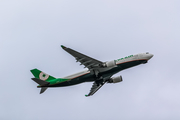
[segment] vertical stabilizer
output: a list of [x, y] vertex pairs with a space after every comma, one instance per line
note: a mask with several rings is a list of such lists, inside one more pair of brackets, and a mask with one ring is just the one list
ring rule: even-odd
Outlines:
[[56, 78], [45, 73], [37, 69], [33, 69], [29, 71], [31, 71], [31, 72], [34, 76], [36, 78], [46, 81], [54, 79], [56, 79]]

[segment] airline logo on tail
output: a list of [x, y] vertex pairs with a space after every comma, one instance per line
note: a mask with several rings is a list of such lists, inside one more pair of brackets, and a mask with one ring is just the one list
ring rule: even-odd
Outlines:
[[40, 79], [44, 81], [48, 81], [51, 80], [56, 79], [56, 78], [45, 73], [37, 69], [32, 69], [31, 72], [34, 76], [36, 78]]
[[48, 79], [49, 77], [49, 75], [43, 72], [42, 71], [39, 75], [39, 79], [44, 80], [44, 81]]

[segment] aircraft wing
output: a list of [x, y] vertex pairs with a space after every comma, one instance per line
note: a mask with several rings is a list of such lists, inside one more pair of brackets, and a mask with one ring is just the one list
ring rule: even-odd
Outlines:
[[99, 68], [101, 64], [102, 66], [103, 62], [100, 61], [85, 55], [74, 50], [70, 48], [64, 47], [66, 46], [61, 45], [62, 48], [67, 52], [73, 56], [74, 56], [78, 63], [79, 61], [81, 64], [82, 65], [86, 66], [84, 67], [90, 69], [96, 68]]
[[94, 82], [92, 87], [88, 95], [84, 95], [87, 97], [92, 95], [98, 91], [106, 82], [104, 82], [101, 84], [99, 84], [99, 87], [96, 82]]

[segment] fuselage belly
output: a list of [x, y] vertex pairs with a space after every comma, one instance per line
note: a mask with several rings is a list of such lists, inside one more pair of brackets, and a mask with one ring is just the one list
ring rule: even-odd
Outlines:
[[[117, 67], [115, 67], [107, 71], [101, 73], [100, 75], [105, 76], [111, 76], [125, 69], [136, 66], [140, 64], [145, 63], [148, 61], [144, 59], [142, 60], [136, 60], [122, 63], [118, 64], [117, 63]], [[85, 82], [91, 82], [95, 81], [95, 77], [97, 76], [91, 74], [89, 71], [88, 73], [83, 75], [76, 78], [71, 79], [71, 80], [61, 83], [59, 83], [54, 85], [48, 86], [51, 87], [62, 87], [74, 85], [79, 84]]]

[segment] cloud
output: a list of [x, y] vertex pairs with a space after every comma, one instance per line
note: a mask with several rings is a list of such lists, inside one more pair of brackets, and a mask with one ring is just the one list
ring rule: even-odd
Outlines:
[[[179, 68], [179, 30], [180, 26], [179, 21], [179, 1], [144, 1], [140, 0], [136, 1], [119, 1], [115, 0], [111, 1], [84, 1], [80, 0], [74, 1], [55, 1], [34, 1], [20, 1], [2, 2], [0, 6], [0, 14], [2, 19], [0, 19], [0, 53], [1, 57], [0, 62], [1, 83], [0, 88], [0, 99], [1, 113], [0, 118], [5, 119], [25, 119], [29, 120], [34, 119], [46, 120], [51, 119], [62, 119], [64, 120], [77, 119], [81, 120], [86, 119], [123, 119], [127, 120], [142, 119], [167, 119], [172, 118], [175, 120], [180, 118], [178, 111], [180, 111], [179, 80], [178, 74]], [[74, 49], [87, 55], [102, 61], [106, 61], [121, 58], [130, 55], [148, 51], [155, 55], [149, 62], [149, 63], [125, 70], [116, 75], [123, 75], [123, 82], [116, 84], [108, 84], [104, 86], [93, 96], [88, 98], [84, 97], [90, 90], [92, 83], [85, 83], [69, 87], [49, 89], [41, 95], [39, 95], [39, 90], [31, 79], [33, 77], [30, 72], [30, 69], [37, 68], [47, 73], [56, 77], [63, 77], [83, 70], [83, 67], [76, 63], [74, 58], [60, 48], [61, 44]]]

